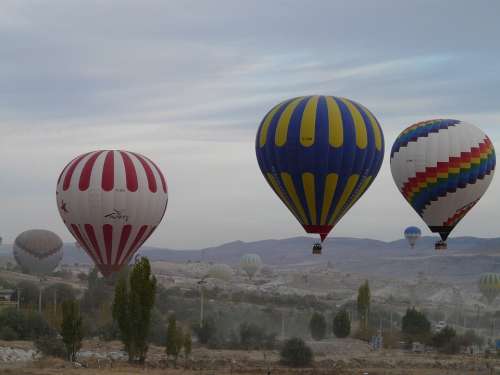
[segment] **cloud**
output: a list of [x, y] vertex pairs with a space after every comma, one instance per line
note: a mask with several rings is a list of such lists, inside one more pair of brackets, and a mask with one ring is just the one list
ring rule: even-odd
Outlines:
[[[171, 197], [166, 219], [148, 243], [189, 249], [239, 239], [248, 240], [299, 235], [303, 231], [270, 190], [258, 170], [254, 150], [254, 134], [263, 116], [274, 104], [289, 97], [317, 93], [344, 96], [360, 102], [374, 112], [382, 124], [388, 149], [399, 132], [411, 123], [433, 117], [452, 117], [473, 121], [493, 137], [497, 135], [500, 69], [500, 51], [495, 47], [500, 29], [496, 19], [500, 6], [498, 2], [422, 1], [403, 4], [397, 1], [320, 1], [309, 3], [296, 1], [252, 2], [182, 0], [178, 1], [102, 1], [4, 2], [0, 16], [0, 42], [3, 48], [0, 63], [0, 119], [2, 126], [0, 170], [2, 177], [0, 231], [7, 242], [25, 228], [45, 226], [70, 239], [58, 216], [54, 201], [55, 180], [66, 162], [79, 153], [98, 148], [126, 148], [151, 156], [165, 171], [170, 182]], [[402, 222], [420, 223], [393, 185], [387, 157], [381, 172], [371, 189], [334, 230], [334, 234], [392, 239], [400, 236]], [[485, 198], [457, 230], [457, 234], [494, 235], [493, 218], [498, 207], [493, 198], [494, 182]], [[380, 204], [384, 205], [384, 218], [380, 217]]]

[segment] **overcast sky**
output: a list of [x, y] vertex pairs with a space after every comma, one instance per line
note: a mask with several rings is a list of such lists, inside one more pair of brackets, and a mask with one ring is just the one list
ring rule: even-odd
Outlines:
[[[363, 104], [375, 114], [383, 128], [387, 151], [401, 130], [415, 121], [438, 117], [448, 117], [469, 121], [481, 127], [500, 150], [500, 27], [500, 1], [380, 1], [215, 1], [70, 1], [2, 1], [0, 16], [0, 198], [0, 233], [8, 243], [20, 232], [34, 227], [55, 230], [65, 241], [71, 239], [56, 210], [54, 185], [61, 170], [71, 158], [86, 151], [103, 148], [124, 149], [140, 152], [154, 160], [166, 174], [169, 185], [169, 203], [166, 216], [147, 244], [175, 248], [199, 248], [236, 240], [246, 241], [302, 235], [304, 231], [270, 189], [260, 173], [255, 156], [254, 137], [261, 118], [275, 104], [292, 96], [314, 94], [345, 96]], [[426, 228], [394, 186], [387, 157], [373, 186], [332, 231], [331, 236], [368, 237], [387, 240], [399, 238], [405, 226], [415, 224]], [[484, 197], [455, 230], [453, 235], [500, 236], [499, 175]]]

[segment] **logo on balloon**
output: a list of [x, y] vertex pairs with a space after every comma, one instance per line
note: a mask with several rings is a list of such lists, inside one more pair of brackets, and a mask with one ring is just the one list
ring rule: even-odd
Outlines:
[[67, 203], [63, 201], [62, 202], [60, 208], [60, 209], [66, 213], [68, 213], [69, 212], [67, 208]]
[[124, 215], [121, 210], [114, 209], [113, 212], [108, 214], [104, 215], [105, 218], [115, 220], [121, 220], [125, 222], [128, 222], [129, 217], [128, 215]]

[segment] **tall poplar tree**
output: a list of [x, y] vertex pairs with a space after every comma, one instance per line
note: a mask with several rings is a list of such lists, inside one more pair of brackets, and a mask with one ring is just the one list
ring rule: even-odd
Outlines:
[[368, 281], [367, 280], [358, 288], [357, 306], [358, 314], [359, 314], [363, 329], [368, 329], [368, 321], [369, 317], [370, 305], [371, 295]]
[[79, 311], [78, 302], [75, 300], [67, 300], [62, 303], [62, 317], [61, 334], [67, 353], [69, 360], [73, 362], [76, 360], [76, 353], [80, 350], [83, 337], [82, 318]]
[[129, 362], [136, 361], [144, 363], [148, 349], [147, 337], [149, 333], [151, 322], [151, 314], [155, 299], [156, 285], [156, 279], [151, 273], [151, 267], [148, 259], [142, 256], [134, 265], [132, 270], [129, 275], [128, 284], [125, 278], [120, 279], [115, 288], [115, 298], [113, 304], [113, 318], [118, 324], [121, 334], [121, 338], [129, 357]]

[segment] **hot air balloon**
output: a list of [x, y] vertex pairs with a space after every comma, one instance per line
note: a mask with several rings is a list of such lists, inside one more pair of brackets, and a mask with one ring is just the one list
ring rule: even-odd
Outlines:
[[[265, 115], [258, 129], [256, 139], [256, 153], [259, 166], [267, 182], [308, 233], [319, 234], [322, 243], [331, 230], [364, 193], [373, 181], [381, 166], [384, 153], [384, 139], [380, 125], [371, 112], [361, 105], [348, 99], [330, 96], [307, 96], [287, 100], [278, 104]], [[317, 243], [313, 248], [313, 254], [321, 254], [321, 244]]]
[[240, 262], [240, 266], [243, 271], [248, 275], [251, 280], [253, 277], [257, 272], [260, 268], [262, 264], [262, 260], [258, 254], [246, 254], [241, 258]]
[[432, 232], [439, 233], [442, 240], [436, 243], [436, 249], [445, 249], [447, 237], [456, 225], [479, 200], [487, 189], [493, 177], [495, 165], [495, 151], [490, 139], [476, 126], [462, 121], [447, 119], [439, 119], [421, 122], [411, 126], [402, 132], [395, 141], [391, 153], [391, 169], [396, 185], [405, 198], [429, 227]]
[[15, 240], [13, 248], [13, 254], [16, 261], [21, 268], [28, 271], [29, 273], [41, 276], [51, 273], [59, 264], [63, 256], [62, 247], [63, 243], [59, 236], [51, 231], [39, 229], [33, 229], [20, 233]]
[[120, 270], [123, 265], [127, 264], [134, 254], [153, 232], [163, 218], [167, 205], [168, 197], [166, 180], [158, 167], [149, 158], [133, 152], [116, 150], [93, 151], [79, 156], [66, 165], [58, 179], [56, 196], [59, 212], [68, 229], [94, 262], [102, 274], [106, 277]]
[[411, 227], [406, 228], [404, 232], [405, 237], [408, 241], [412, 249], [415, 245], [417, 241], [421, 236], [421, 230], [417, 227], [413, 226], [409, 226]]
[[487, 300], [490, 305], [494, 300], [500, 293], [500, 275], [493, 273], [486, 273], [481, 275], [478, 286], [480, 291]]
[[233, 271], [231, 267], [225, 264], [214, 264], [209, 270], [207, 277], [216, 279], [228, 282], [232, 279]]

